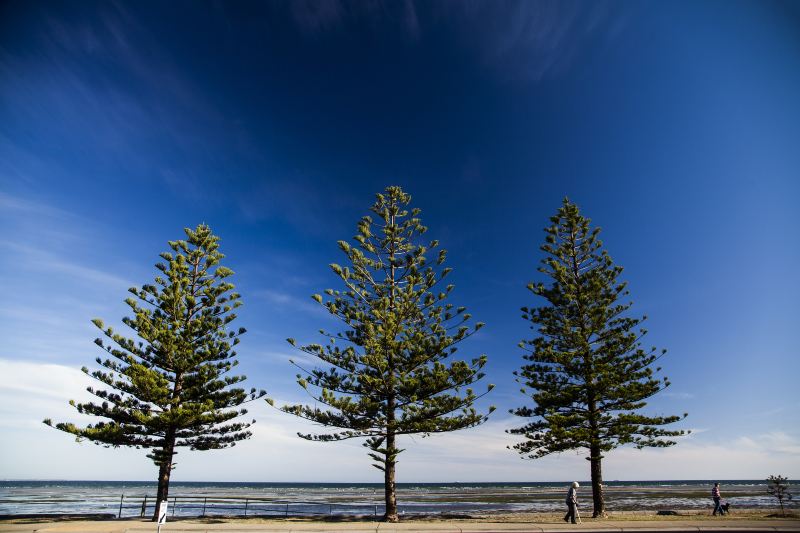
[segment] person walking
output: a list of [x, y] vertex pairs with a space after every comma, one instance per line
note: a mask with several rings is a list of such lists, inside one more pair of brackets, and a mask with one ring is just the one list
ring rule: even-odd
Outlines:
[[719, 486], [719, 482], [715, 482], [711, 492], [712, 497], [714, 504], [713, 516], [716, 516], [719, 511], [720, 516], [721, 515], [725, 514], [721, 506], [721, 498]]
[[569, 489], [566, 499], [568, 510], [564, 517], [564, 521], [567, 522], [571, 520], [571, 524], [576, 524], [576, 512], [578, 503], [577, 500], [577, 488], [580, 486], [578, 482], [573, 482]]

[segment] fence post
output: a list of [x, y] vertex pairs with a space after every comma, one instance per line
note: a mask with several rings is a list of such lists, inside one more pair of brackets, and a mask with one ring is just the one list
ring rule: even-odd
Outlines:
[[142, 505], [141, 510], [140, 518], [144, 517], [146, 513], [147, 497], [145, 494]]
[[172, 516], [174, 517], [177, 504], [177, 497], [174, 497], [173, 501]]
[[125, 493], [121, 494], [120, 505], [119, 507], [118, 518], [121, 518], [122, 509], [123, 505], [124, 494]]
[[202, 515], [201, 516], [205, 517], [206, 507], [207, 501], [207, 497], [204, 497], [204, 503], [202, 511]]
[[332, 515], [332, 510], [333, 506], [331, 503], [329, 506], [329, 515]]
[[286, 504], [285, 517], [288, 517], [289, 508], [289, 504], [288, 503]]
[[248, 503], [249, 501], [246, 497], [245, 502], [244, 516], [246, 517], [247, 515]]
[[378, 507], [376, 504], [374, 507], [374, 513], [375, 517], [377, 517], [378, 511]]

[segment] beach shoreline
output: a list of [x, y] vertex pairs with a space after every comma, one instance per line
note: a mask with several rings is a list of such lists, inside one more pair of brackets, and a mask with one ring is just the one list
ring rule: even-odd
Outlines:
[[[609, 513], [608, 519], [583, 518], [582, 524], [565, 524], [560, 513], [509, 513], [464, 517], [410, 516], [397, 523], [385, 523], [366, 518], [250, 517], [230, 517], [182, 518], [168, 521], [160, 531], [257, 531], [283, 533], [306, 532], [310, 533], [352, 531], [391, 531], [414, 532], [435, 531], [441, 533], [537, 532], [544, 533], [555, 531], [674, 531], [800, 531], [800, 515], [794, 513], [785, 517], [762, 511], [741, 511], [733, 516], [717, 517], [691, 510], [668, 515], [642, 512]], [[39, 532], [133, 533], [156, 530], [156, 524], [146, 519], [136, 518], [83, 520], [65, 515], [60, 518], [52, 517], [0, 519], [0, 532], [32, 533]]]
[[[189, 518], [198, 516], [265, 515], [273, 517], [302, 516], [320, 518], [326, 515], [378, 517], [383, 514], [383, 487], [379, 484], [353, 483], [249, 483], [177, 482], [170, 485], [169, 517]], [[562, 512], [566, 490], [561, 482], [479, 482], [473, 483], [407, 483], [398, 485], [398, 502], [401, 515], [431, 515], [443, 518], [456, 515], [496, 515], [527, 513], [541, 514]], [[149, 516], [154, 512], [155, 484], [151, 482], [33, 481], [9, 481], [0, 488], [0, 516], [40, 513], [61, 514], [113, 514], [116, 518]], [[711, 514], [712, 504], [708, 482], [671, 480], [655, 482], [609, 482], [604, 491], [606, 507], [618, 513], [663, 513], [675, 510]], [[777, 502], [767, 494], [764, 482], [756, 480], [731, 480], [724, 483], [724, 498], [737, 513], [749, 509], [770, 512], [777, 507]], [[587, 490], [578, 494], [582, 509], [591, 509], [591, 493]], [[797, 511], [795, 504], [786, 510]]]

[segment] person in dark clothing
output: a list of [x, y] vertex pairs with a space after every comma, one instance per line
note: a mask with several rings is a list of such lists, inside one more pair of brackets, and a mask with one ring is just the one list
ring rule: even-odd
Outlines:
[[719, 482], [715, 482], [711, 492], [712, 498], [714, 502], [714, 507], [713, 514], [715, 517], [719, 511], [720, 516], [724, 515], [724, 511], [721, 505], [721, 498], [719, 486]]
[[564, 521], [567, 522], [571, 520], [571, 523], [576, 524], [576, 511], [578, 503], [577, 500], [577, 489], [579, 486], [579, 482], [573, 482], [569, 490], [566, 498], [566, 502], [568, 509], [567, 513], [564, 517]]

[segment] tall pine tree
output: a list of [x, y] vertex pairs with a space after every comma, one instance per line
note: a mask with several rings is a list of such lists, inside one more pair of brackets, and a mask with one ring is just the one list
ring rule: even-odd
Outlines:
[[481, 370], [486, 362], [486, 356], [446, 364], [445, 360], [456, 352], [456, 346], [484, 325], [467, 326], [470, 316], [465, 310], [445, 301], [454, 287], [443, 282], [451, 269], [442, 267], [446, 257], [446, 250], [439, 250], [431, 264], [426, 257], [438, 247], [436, 240], [424, 245], [419, 240], [426, 230], [418, 217], [419, 209], [406, 209], [412, 199], [398, 187], [388, 187], [371, 208], [376, 218], [364, 216], [359, 224], [354, 246], [344, 240], [338, 243], [350, 266], [330, 265], [345, 287], [341, 290], [327, 289], [327, 300], [318, 294], [313, 297], [346, 325], [343, 332], [322, 334], [327, 338], [327, 345], [311, 344], [299, 348], [324, 363], [324, 368], [302, 369], [297, 382], [312, 395], [317, 404], [285, 406], [284, 411], [332, 428], [332, 433], [299, 435], [309, 440], [330, 441], [362, 437], [376, 468], [384, 471], [385, 493], [385, 521], [398, 521], [394, 470], [400, 450], [397, 439], [402, 435], [442, 433], [475, 426], [485, 421], [487, 415], [478, 413], [473, 406], [478, 397], [469, 386], [484, 376]]
[[670, 385], [667, 378], [655, 379], [661, 368], [653, 366], [667, 350], [644, 349], [640, 341], [646, 330], [639, 327], [645, 318], [635, 318], [625, 315], [633, 303], [623, 301], [628, 295], [626, 284], [617, 280], [623, 269], [614, 264], [598, 238], [599, 228], [591, 228], [589, 220], [581, 215], [577, 207], [566, 198], [546, 231], [546, 241], [540, 248], [546, 254], [538, 270], [550, 279], [549, 283], [532, 283], [527, 286], [533, 294], [544, 299], [547, 304], [534, 308], [522, 308], [523, 318], [530, 321], [537, 337], [519, 343], [526, 353], [523, 357], [528, 362], [516, 373], [517, 381], [529, 388], [535, 406], [513, 409], [510, 413], [533, 419], [525, 425], [508, 431], [524, 436], [526, 440], [513, 446], [523, 457], [533, 459], [568, 450], [587, 449], [590, 460], [594, 517], [606, 516], [602, 488], [602, 453], [630, 443], [638, 448], [671, 446], [676, 442], [668, 438], [684, 434], [681, 430], [668, 430], [661, 427], [678, 421], [687, 416], [648, 416], [641, 413], [648, 399]]
[[229, 326], [237, 315], [232, 311], [241, 305], [240, 295], [233, 292], [234, 286], [227, 280], [234, 272], [219, 264], [224, 255], [218, 251], [218, 239], [205, 224], [194, 229], [184, 229], [188, 239], [168, 242], [172, 251], [160, 254], [163, 261], [155, 265], [162, 274], [155, 276], [155, 283], [129, 289], [132, 296], [126, 300], [134, 315], [121, 321], [136, 333], [138, 341], [119, 334], [98, 319], [92, 320], [105, 336], [94, 341], [111, 357], [95, 359], [103, 370], [81, 369], [101, 384], [101, 388], [87, 388], [99, 401], [84, 403], [69, 402], [81, 413], [97, 416], [103, 420], [85, 427], [66, 422], [54, 424], [48, 418], [44, 423], [106, 447], [128, 446], [150, 449], [149, 456], [159, 468], [156, 509], [168, 496], [169, 481], [178, 447], [188, 447], [194, 451], [225, 448], [250, 437], [249, 422], [234, 420], [247, 413], [241, 404], [264, 396], [264, 392], [253, 389], [248, 393], [235, 385], [245, 380], [245, 376], [227, 375], [238, 363], [234, 349], [245, 329], [229, 330]]

